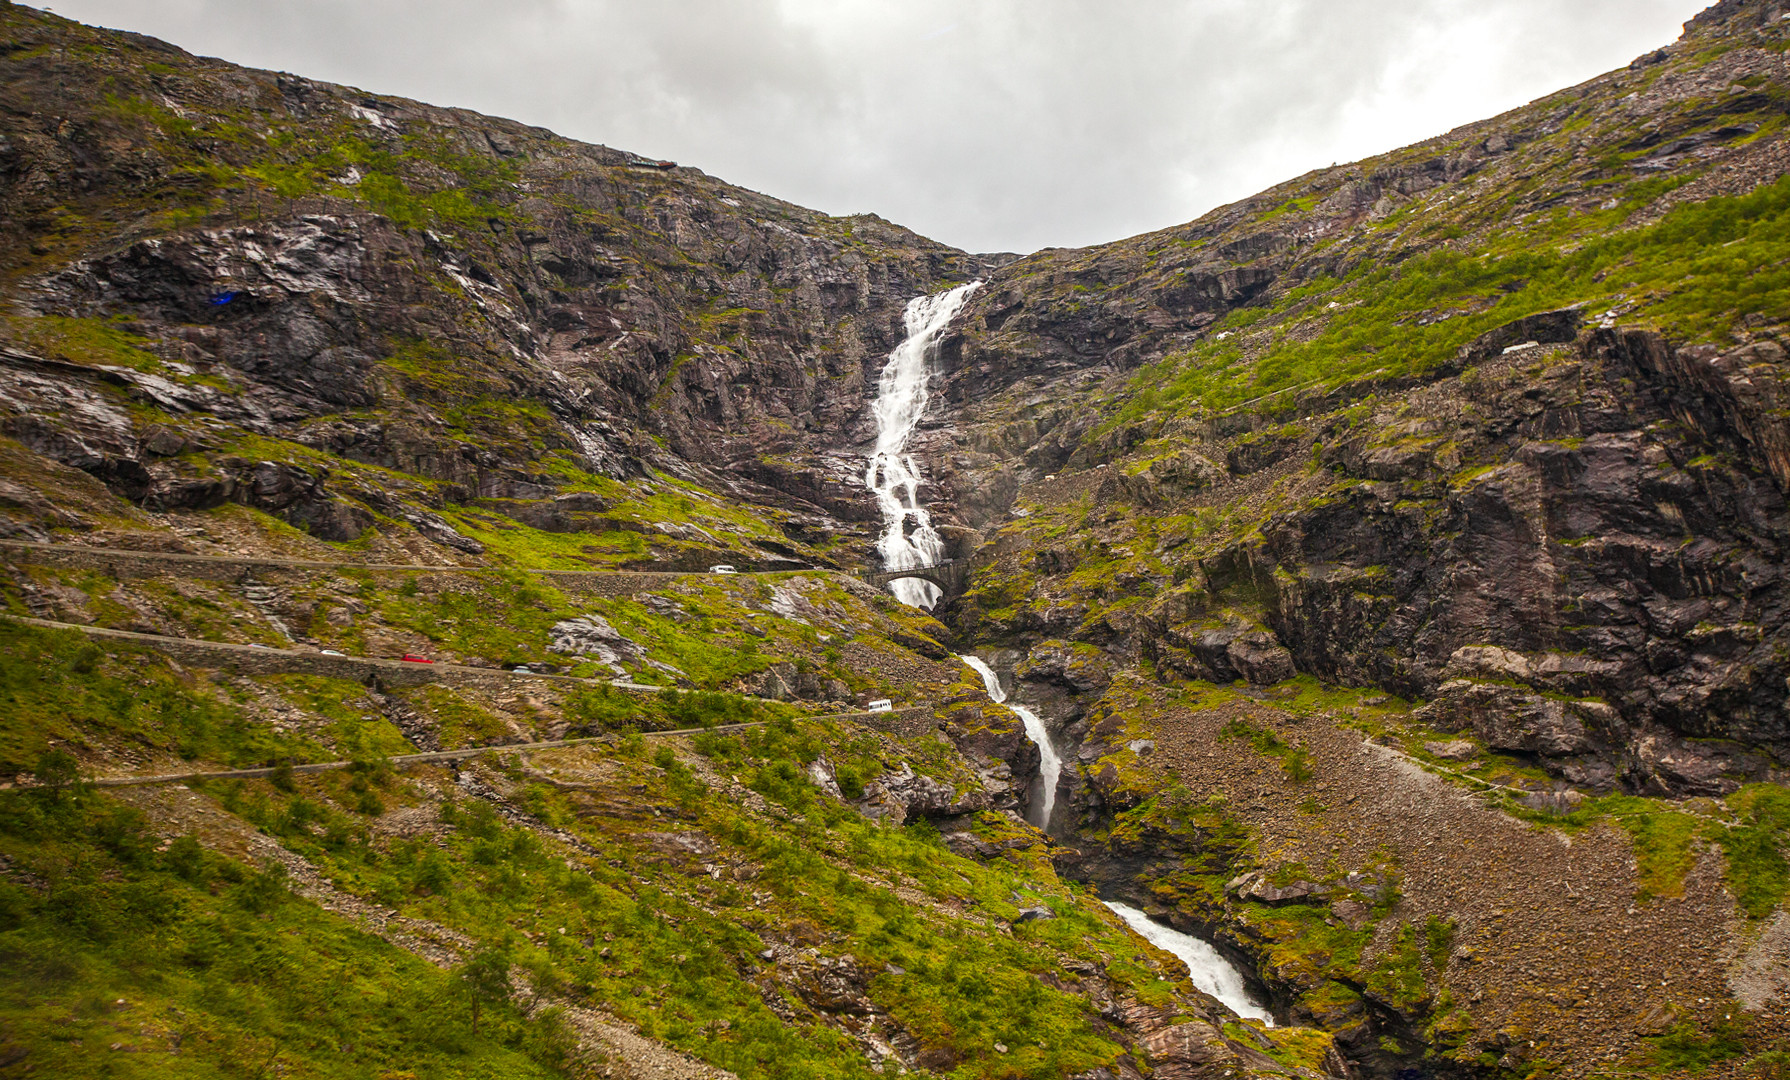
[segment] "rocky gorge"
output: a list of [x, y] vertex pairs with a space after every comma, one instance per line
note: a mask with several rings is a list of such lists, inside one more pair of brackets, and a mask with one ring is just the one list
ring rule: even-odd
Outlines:
[[[0, 5], [0, 593], [3, 597], [0, 907], [0, 1073], [365, 1075], [1310, 1077], [1779, 1076], [1790, 1057], [1790, 798], [1785, 795], [1790, 437], [1781, 400], [1790, 299], [1790, 21], [1774, 2], [1722, 0], [1630, 67], [1382, 158], [1315, 172], [1181, 226], [1088, 249], [971, 255], [871, 216], [829, 217], [678, 167], [506, 121], [192, 56], [166, 43]], [[1100, 900], [1210, 941], [1275, 1021], [1238, 1016]], [[963, 583], [924, 610], [863, 582], [894, 549], [956, 561]], [[885, 446], [885, 368], [904, 355], [914, 407]], [[314, 1008], [330, 981], [358, 984], [361, 1002]]]

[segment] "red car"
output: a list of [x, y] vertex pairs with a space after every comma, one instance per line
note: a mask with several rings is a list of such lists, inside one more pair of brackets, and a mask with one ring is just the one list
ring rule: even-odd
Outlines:
[[405, 662], [423, 663], [425, 664], [434, 663], [430, 659], [417, 655], [406, 653], [400, 659]]

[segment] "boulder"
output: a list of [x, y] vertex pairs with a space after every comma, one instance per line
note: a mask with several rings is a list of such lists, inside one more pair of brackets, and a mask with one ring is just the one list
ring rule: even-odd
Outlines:
[[810, 780], [824, 792], [838, 799], [843, 799], [843, 794], [837, 782], [835, 770], [830, 761], [823, 755], [809, 764], [807, 771]]
[[1258, 902], [1277, 906], [1294, 903], [1319, 902], [1322, 898], [1323, 886], [1309, 881], [1299, 880], [1282, 885], [1273, 885], [1263, 871], [1240, 876], [1227, 883], [1226, 891], [1235, 895], [1241, 900]]
[[1240, 890], [1238, 894], [1240, 898], [1278, 906], [1287, 904], [1312, 902], [1319, 897], [1323, 887], [1315, 883], [1301, 880], [1278, 886], [1260, 880]]
[[917, 773], [904, 760], [898, 773], [887, 774], [866, 785], [864, 797], [859, 802], [860, 809], [867, 816], [900, 824], [921, 817], [952, 817], [989, 808], [990, 801], [986, 792], [978, 790], [959, 797], [956, 787]]
[[1202, 631], [1193, 642], [1190, 649], [1194, 657], [1210, 671], [1214, 682], [1231, 682], [1241, 677], [1231, 659], [1229, 648], [1242, 632], [1234, 628]]
[[1587, 797], [1577, 790], [1532, 792], [1519, 798], [1518, 802], [1529, 810], [1563, 816], [1571, 813], [1584, 803]]
[[556, 623], [549, 631], [549, 651], [564, 655], [589, 657], [607, 666], [618, 675], [627, 674], [621, 665], [622, 661], [640, 661], [646, 651], [639, 645], [621, 634], [601, 615], [589, 614]]
[[1503, 684], [1454, 679], [1441, 684], [1434, 699], [1416, 713], [1421, 719], [1449, 731], [1471, 730], [1488, 748], [1557, 758], [1593, 751], [1598, 743], [1587, 723], [1595, 727], [1614, 723], [1614, 711], [1603, 702], [1562, 700]]
[[1332, 914], [1352, 929], [1359, 930], [1366, 926], [1371, 920], [1371, 910], [1368, 905], [1353, 899], [1341, 899], [1331, 905]]
[[794, 693], [774, 668], [766, 671], [758, 689], [758, 695], [771, 700], [780, 701], [788, 701], [794, 697]]
[[1247, 681], [1253, 685], [1272, 685], [1293, 677], [1297, 673], [1291, 652], [1279, 644], [1271, 634], [1258, 632], [1240, 635], [1227, 644], [1226, 653], [1232, 667]]

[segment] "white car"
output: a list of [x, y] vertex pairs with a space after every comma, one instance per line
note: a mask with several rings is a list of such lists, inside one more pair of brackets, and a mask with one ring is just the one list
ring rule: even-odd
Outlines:
[[710, 567], [709, 572], [713, 574], [732, 575], [739, 572], [732, 564], [718, 564]]
[[889, 699], [876, 699], [870, 701], [867, 706], [868, 711], [873, 712], [886, 712], [893, 711], [893, 702]]
[[519, 665], [511, 669], [512, 673], [519, 674], [532, 675], [536, 673], [528, 667]]
[[345, 654], [337, 650], [329, 649], [320, 649], [320, 655], [335, 656], [344, 656]]

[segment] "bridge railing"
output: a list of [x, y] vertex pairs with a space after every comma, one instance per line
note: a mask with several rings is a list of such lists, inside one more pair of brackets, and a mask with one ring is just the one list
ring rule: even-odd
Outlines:
[[854, 575], [867, 580], [887, 579], [893, 577], [901, 577], [941, 571], [950, 571], [968, 563], [967, 559], [955, 559], [927, 565], [900, 569], [879, 569], [863, 568], [852, 571]]

